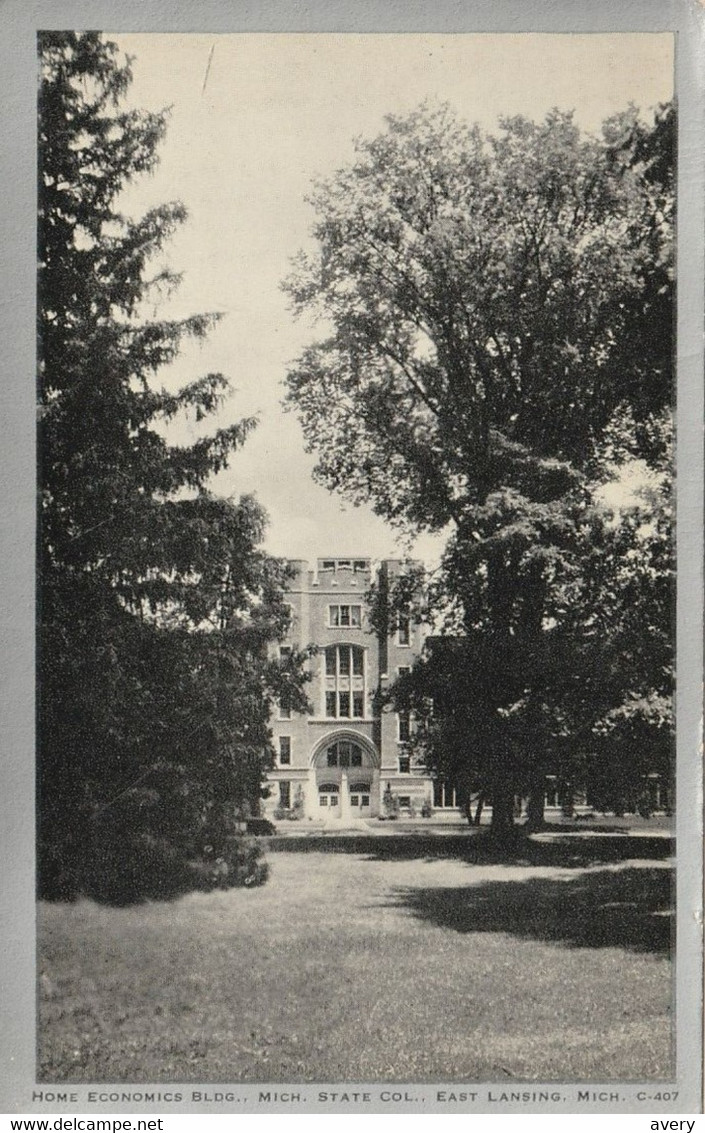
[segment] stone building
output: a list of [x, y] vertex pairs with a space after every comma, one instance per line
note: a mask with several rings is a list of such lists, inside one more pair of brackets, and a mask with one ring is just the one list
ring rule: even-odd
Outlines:
[[[292, 615], [288, 639], [279, 648], [284, 651], [314, 643], [319, 650], [310, 663], [312, 679], [306, 691], [313, 710], [305, 716], [280, 707], [271, 723], [277, 756], [275, 769], [269, 774], [269, 796], [263, 803], [264, 816], [293, 812], [302, 817], [344, 824], [381, 815], [392, 800], [401, 813], [413, 813], [434, 800], [433, 784], [422, 768], [414, 766], [408, 747], [410, 724], [408, 716], [380, 706], [380, 696], [403, 671], [411, 667], [422, 646], [422, 628], [410, 617], [401, 617], [394, 627], [377, 634], [371, 624], [367, 596], [374, 573], [369, 558], [319, 558], [313, 570], [304, 560], [289, 563], [295, 573], [287, 592]], [[384, 560], [374, 572], [382, 588], [402, 569], [400, 560]]]
[[[271, 722], [277, 763], [268, 776], [269, 795], [262, 803], [264, 817], [293, 816], [344, 825], [386, 814], [390, 800], [400, 814], [418, 814], [426, 803], [436, 812], [457, 811], [458, 798], [453, 784], [432, 779], [414, 759], [408, 745], [412, 721], [381, 703], [382, 694], [416, 660], [424, 644], [423, 629], [411, 615], [377, 633], [371, 623], [367, 594], [374, 579], [382, 590], [403, 570], [401, 560], [384, 560], [374, 568], [369, 558], [319, 558], [313, 570], [305, 561], [291, 561], [293, 576], [287, 593], [292, 615], [288, 639], [279, 647], [281, 652], [313, 644], [319, 649], [309, 664], [312, 679], [306, 690], [313, 711], [305, 715], [279, 708]], [[587, 812], [597, 803], [589, 784], [565, 784], [555, 775], [547, 774], [545, 803], [548, 815], [566, 809]], [[668, 808], [668, 792], [658, 773], [647, 775], [637, 792], [654, 809]], [[484, 818], [492, 813], [489, 799]], [[633, 799], [627, 809], [638, 808]]]

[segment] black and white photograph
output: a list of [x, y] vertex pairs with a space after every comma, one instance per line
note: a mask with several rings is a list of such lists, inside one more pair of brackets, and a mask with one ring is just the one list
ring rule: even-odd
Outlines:
[[681, 967], [679, 823], [697, 814], [697, 743], [680, 743], [676, 693], [678, 446], [677, 206], [680, 174], [677, 37], [672, 30], [319, 32], [119, 30], [85, 21], [36, 27], [36, 934], [33, 1104], [38, 1110], [72, 1096], [74, 1109], [236, 1112], [386, 1107], [419, 1111], [694, 1112], [696, 1070], [686, 1099], [678, 1018], [700, 1000], [699, 958], [687, 933]]

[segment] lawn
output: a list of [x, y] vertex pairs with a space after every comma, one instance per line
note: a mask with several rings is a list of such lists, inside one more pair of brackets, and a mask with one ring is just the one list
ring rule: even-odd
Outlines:
[[602, 1081], [668, 1078], [671, 1073], [669, 871], [661, 850], [621, 860], [561, 858], [547, 854], [518, 865], [427, 852], [391, 852], [382, 838], [376, 851], [270, 853], [271, 879], [264, 888], [188, 895], [174, 902], [115, 909], [88, 903], [42, 905], [39, 912], [40, 987], [39, 1080], [49, 1082], [285, 1082], [584, 1080]]

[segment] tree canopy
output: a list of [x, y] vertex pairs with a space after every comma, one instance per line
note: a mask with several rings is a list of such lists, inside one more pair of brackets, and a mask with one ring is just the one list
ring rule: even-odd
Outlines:
[[434, 529], [461, 518], [499, 485], [548, 497], [564, 493], [574, 467], [585, 467], [615, 414], [630, 408], [642, 419], [670, 405], [670, 353], [662, 348], [638, 362], [622, 346], [634, 329], [629, 307], [649, 305], [656, 254], [665, 255], [666, 231], [654, 233], [643, 167], [616, 158], [635, 128], [631, 116], [610, 124], [604, 140], [583, 137], [569, 114], [553, 112], [540, 125], [518, 118], [506, 120], [495, 138], [460, 123], [448, 108], [422, 108], [405, 118], [389, 118], [387, 131], [372, 142], [358, 142], [356, 162], [316, 188], [310, 200], [317, 213], [315, 253], [301, 254], [286, 285], [296, 311], [312, 310], [332, 333], [306, 351], [288, 375], [289, 397], [318, 456], [317, 474], [329, 487], [370, 503], [386, 518]]
[[[541, 777], [561, 735], [577, 733], [583, 724], [569, 717], [562, 673], [579, 683], [602, 662], [588, 649], [593, 603], [614, 592], [619, 542], [596, 490], [615, 464], [637, 457], [662, 470], [668, 458], [667, 426], [672, 398], [672, 108], [665, 108], [649, 128], [631, 111], [605, 123], [600, 138], [582, 135], [570, 114], [553, 110], [541, 124], [518, 117], [503, 120], [495, 136], [466, 125], [447, 107], [423, 107], [404, 117], [389, 117], [385, 132], [371, 141], [357, 141], [355, 161], [313, 189], [315, 251], [300, 254], [285, 285], [296, 311], [318, 315], [324, 337], [307, 348], [288, 373], [288, 401], [297, 411], [322, 482], [410, 531], [448, 529], [449, 535], [435, 598], [453, 611], [461, 639], [447, 645], [466, 672], [454, 699], [465, 735], [441, 744], [451, 765], [473, 757], [489, 786], [498, 823], [511, 821], [512, 798], [534, 766]], [[594, 542], [612, 546], [601, 558], [603, 595], [588, 591], [584, 573]], [[632, 525], [633, 570], [640, 564], [642, 521]], [[625, 642], [613, 649], [626, 657]]]
[[153, 169], [168, 115], [122, 109], [132, 72], [115, 45], [96, 33], [40, 33], [38, 295], [38, 373], [40, 489], [39, 748], [38, 773], [40, 889], [49, 896], [85, 891], [118, 898], [165, 891], [185, 876], [186, 865], [225, 834], [236, 814], [256, 809], [264, 772], [271, 757], [267, 719], [275, 695], [305, 703], [296, 656], [283, 669], [268, 660], [267, 645], [284, 634], [289, 613], [282, 599], [286, 568], [260, 551], [266, 516], [253, 498], [223, 500], [208, 492], [209, 477], [223, 468], [256, 423], [249, 418], [215, 429], [189, 445], [169, 440], [179, 420], [203, 421], [220, 408], [229, 388], [225, 376], [211, 372], [174, 391], [162, 384], [162, 375], [187, 337], [204, 337], [217, 318], [206, 313], [174, 321], [152, 314], [178, 284], [178, 277], [159, 262], [165, 242], [187, 215], [179, 203], [163, 204], [135, 221], [121, 213], [121, 193], [135, 178]]

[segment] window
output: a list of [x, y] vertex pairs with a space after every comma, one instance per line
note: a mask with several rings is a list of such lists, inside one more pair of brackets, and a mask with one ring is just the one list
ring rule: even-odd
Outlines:
[[287, 781], [283, 781], [279, 783], [279, 806], [283, 809], [289, 809], [291, 804], [291, 784]]
[[362, 647], [344, 644], [327, 647], [325, 651], [324, 667], [325, 677], [325, 714], [327, 718], [362, 719], [365, 715], [365, 652]]
[[433, 787], [433, 803], [434, 807], [444, 809], [453, 808], [457, 807], [456, 791], [454, 786], [450, 782], [441, 780], [434, 780]]
[[409, 646], [411, 637], [411, 626], [410, 617], [407, 615], [400, 615], [398, 620], [397, 639], [397, 644], [400, 646]]
[[404, 796], [399, 796], [398, 800], [400, 808], [404, 808], [408, 809], [411, 805], [411, 796]]
[[398, 738], [400, 743], [408, 742], [410, 738], [410, 716], [408, 712], [403, 712], [398, 714]]
[[319, 786], [319, 805], [322, 807], [337, 807], [339, 804], [339, 786], [334, 783], [324, 783]]
[[340, 604], [342, 605], [329, 605], [329, 627], [342, 627], [361, 628], [361, 605]]
[[339, 570], [351, 571], [355, 573], [360, 572], [367, 572], [370, 568], [370, 559], [359, 559], [355, 560], [347, 559], [323, 559], [318, 561], [318, 568], [319, 572], [335, 572]]
[[350, 799], [351, 807], [358, 807], [360, 808], [369, 807], [369, 794], [365, 795], [351, 794]]
[[291, 763], [291, 736], [281, 736], [279, 739], [279, 761], [281, 765], [287, 765]]
[[411, 671], [411, 666], [404, 665], [397, 667], [397, 672], [399, 677], [402, 678], [409, 674]]
[[[327, 750], [326, 754], [328, 767], [354, 768], [363, 766], [362, 750], [358, 745], [350, 741], [338, 741], [330, 746]], [[360, 790], [359, 783], [356, 788]]]
[[[286, 666], [290, 660], [292, 651], [291, 645], [282, 645], [279, 649], [279, 661], [281, 666]], [[279, 710], [279, 719], [285, 720], [291, 718], [291, 706], [280, 703]]]
[[350, 801], [351, 807], [358, 808], [369, 808], [370, 804], [370, 782], [357, 782], [353, 781], [350, 785]]
[[408, 753], [402, 750], [399, 755], [399, 772], [406, 774], [410, 773], [410, 757]]

